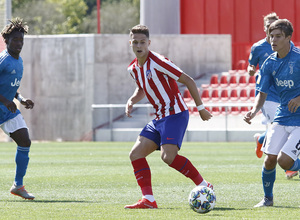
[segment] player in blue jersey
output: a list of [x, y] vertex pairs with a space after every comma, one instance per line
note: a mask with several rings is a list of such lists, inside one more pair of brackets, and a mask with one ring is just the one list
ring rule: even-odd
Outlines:
[[[267, 33], [270, 26], [273, 22], [279, 19], [279, 18], [275, 12], [272, 12], [264, 17], [264, 30], [266, 34], [266, 38], [263, 39], [254, 44], [251, 48], [251, 52], [249, 58], [249, 64], [247, 69], [248, 73], [252, 76], [256, 73], [256, 69], [257, 65], [261, 68], [263, 63], [268, 56], [274, 52], [271, 46], [269, 37]], [[268, 95], [264, 104], [261, 110], [263, 115], [262, 120], [262, 124], [269, 126], [273, 121], [275, 116], [276, 110], [280, 102], [280, 99], [274, 86], [271, 86]], [[262, 157], [263, 153], [261, 149], [263, 143], [267, 132], [267, 129], [264, 133], [260, 134], [258, 133], [254, 135], [256, 142], [256, 149], [255, 149], [257, 157], [260, 158]], [[299, 171], [290, 171], [286, 170], [286, 177], [289, 179], [297, 175]], [[260, 70], [257, 71], [256, 80], [257, 84], [256, 85], [256, 94], [258, 93], [257, 89], [259, 86], [261, 74]]]
[[286, 19], [279, 19], [271, 24], [268, 31], [272, 48], [275, 52], [266, 59], [261, 69], [261, 82], [258, 88], [259, 92], [255, 100], [253, 108], [245, 115], [244, 120], [250, 125], [251, 121], [262, 107], [272, 84], [276, 89], [280, 97], [280, 104], [277, 109], [273, 123], [269, 129], [263, 146], [263, 150], [266, 155], [263, 165], [262, 172], [262, 180], [264, 192], [264, 196], [263, 200], [253, 207], [273, 206], [273, 190], [276, 174], [276, 164], [278, 163], [281, 168], [285, 170], [298, 171], [300, 168], [300, 161], [298, 157], [300, 153], [300, 108], [298, 108], [300, 105], [300, 49], [291, 44], [291, 39], [293, 31], [293, 25]]
[[25, 199], [34, 199], [34, 196], [26, 191], [23, 184], [23, 177], [25, 176], [29, 160], [29, 150], [31, 145], [31, 141], [29, 137], [28, 129], [24, 120], [21, 114], [13, 100], [15, 98], [27, 109], [32, 109], [34, 105], [33, 101], [29, 99], [25, 99], [18, 91], [23, 74], [23, 59], [19, 56], [23, 46], [24, 36], [28, 31], [28, 26], [19, 18], [15, 18], [10, 21], [10, 24], [6, 25], [2, 31], [1, 34], [6, 44], [6, 49], [0, 53], [0, 126], [2, 130], [14, 140], [17, 145], [17, 149], [15, 158], [16, 168], [15, 180], [13, 185], [9, 191], [13, 194], [19, 196]]
[[[256, 69], [257, 65], [261, 68], [263, 63], [268, 56], [274, 52], [271, 47], [270, 41], [267, 32], [270, 25], [275, 21], [279, 19], [279, 18], [275, 12], [274, 12], [264, 16], [264, 30], [266, 34], [265, 38], [255, 43], [251, 48], [251, 52], [249, 56], [249, 64], [247, 69], [248, 73], [252, 76], [256, 73]], [[268, 94], [267, 99], [262, 109], [263, 116], [262, 123], [266, 125], [269, 124], [273, 121], [277, 107], [279, 104], [279, 97], [276, 91], [274, 86], [272, 86]], [[257, 143], [256, 150], [256, 154], [258, 158], [262, 157], [263, 153], [261, 149], [267, 130], [263, 134], [257, 135], [256, 133], [255, 138]], [[257, 71], [256, 80], [257, 84], [256, 85], [256, 95], [257, 93], [257, 87], [259, 86], [260, 76], [260, 70]]]

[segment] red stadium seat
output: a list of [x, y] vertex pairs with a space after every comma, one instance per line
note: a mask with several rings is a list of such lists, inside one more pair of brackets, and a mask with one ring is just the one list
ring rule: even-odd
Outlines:
[[[230, 108], [228, 107], [225, 107], [224, 106], [221, 108], [221, 112], [223, 115], [227, 114], [225, 113], [230, 114]], [[226, 109], [226, 108], [227, 108], [227, 112]]]
[[183, 94], [183, 98], [186, 103], [191, 101], [192, 99], [192, 98], [188, 89], [185, 89]]
[[222, 75], [220, 79], [220, 86], [223, 87], [227, 87], [228, 86], [228, 82], [227, 77], [226, 75]]
[[220, 114], [220, 110], [219, 107], [212, 107], [212, 114], [215, 115], [219, 115]]
[[231, 107], [230, 113], [233, 115], [236, 115], [240, 113], [239, 107], [235, 106]]
[[237, 80], [235, 75], [231, 75], [230, 78], [229, 83], [230, 87], [236, 87], [237, 85]]
[[219, 90], [218, 89], [214, 89], [212, 92], [211, 97], [212, 101], [218, 101], [220, 99], [219, 96]]
[[218, 79], [218, 75], [217, 74], [213, 74], [211, 77], [210, 82], [211, 87], [218, 87], [219, 86]]
[[240, 75], [239, 80], [239, 86], [241, 87], [245, 87], [248, 83], [246, 77], [246, 75]]
[[227, 72], [231, 75], [235, 75], [237, 71], [235, 70], [230, 70]]
[[208, 89], [203, 89], [202, 94], [201, 92], [201, 97], [202, 101], [206, 101], [210, 100], [210, 96], [209, 91]]
[[244, 60], [239, 60], [237, 64], [237, 68], [235, 69], [241, 70], [245, 70], [246, 68], [246, 61]]
[[255, 97], [255, 89], [253, 89], [255, 88], [251, 89], [249, 93], [249, 97], [251, 101], [254, 101]]
[[250, 85], [251, 84], [256, 84], [255, 76], [250, 76], [248, 81]]
[[245, 106], [242, 106], [241, 108], [241, 112], [242, 114], [246, 114], [249, 110], [249, 108]]
[[245, 101], [249, 99], [247, 92], [247, 90], [245, 89], [241, 89], [240, 94], [240, 99], [241, 101]]
[[229, 98], [228, 94], [228, 90], [226, 89], [222, 89], [221, 94], [221, 100], [223, 101], [227, 101]]
[[236, 89], [232, 89], [230, 93], [230, 99], [231, 101], [235, 101], [238, 100], [238, 93]]

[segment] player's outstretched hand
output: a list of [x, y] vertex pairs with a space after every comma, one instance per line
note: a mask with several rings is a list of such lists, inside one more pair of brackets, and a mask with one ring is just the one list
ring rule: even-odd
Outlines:
[[25, 106], [26, 109], [32, 109], [34, 106], [34, 102], [32, 100], [28, 99], [24, 100], [26, 101], [21, 101], [21, 104]]
[[203, 109], [199, 111], [200, 116], [203, 121], [205, 121], [209, 120], [212, 116], [212, 114], [208, 111], [205, 109]]
[[249, 113], [248, 111], [244, 117], [244, 121], [248, 123], [249, 124], [251, 124], [251, 120], [255, 117], [256, 113], [255, 115], [252, 111], [249, 111]]
[[290, 112], [295, 113], [300, 105], [300, 96], [299, 96], [295, 98], [290, 100], [288, 104], [288, 108]]
[[127, 117], [131, 118], [132, 117], [131, 113], [133, 106], [132, 102], [128, 101], [126, 105], [125, 113]]

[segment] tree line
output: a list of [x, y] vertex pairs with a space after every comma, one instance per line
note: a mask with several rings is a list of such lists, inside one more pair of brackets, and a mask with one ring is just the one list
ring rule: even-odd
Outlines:
[[[29, 35], [36, 35], [67, 34], [97, 33], [97, 0], [12, 0], [12, 17], [21, 17], [26, 21], [29, 27]], [[139, 16], [140, 0], [101, 0], [100, 21], [101, 33], [106, 34], [123, 34], [128, 33], [128, 30], [133, 26], [139, 23]]]

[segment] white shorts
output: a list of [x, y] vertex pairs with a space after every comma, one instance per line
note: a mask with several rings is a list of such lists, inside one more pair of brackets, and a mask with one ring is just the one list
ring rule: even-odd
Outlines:
[[278, 107], [280, 103], [275, 102], [271, 101], [265, 101], [265, 102], [262, 108], [261, 107], [262, 115], [262, 124], [266, 125], [272, 123], [274, 119], [277, 108]]
[[280, 125], [277, 123], [273, 123], [270, 127], [267, 133], [262, 149], [263, 152], [267, 154], [274, 155], [278, 155], [280, 151], [281, 151], [286, 154], [294, 160], [294, 161], [299, 157], [300, 153], [300, 127], [298, 126], [286, 126]]
[[24, 119], [22, 115], [20, 114], [17, 115], [17, 116], [1, 124], [0, 127], [9, 137], [10, 135], [10, 133], [12, 133], [22, 128], [28, 128]]

